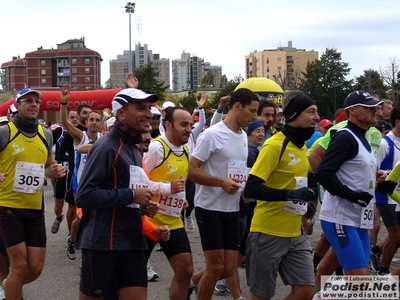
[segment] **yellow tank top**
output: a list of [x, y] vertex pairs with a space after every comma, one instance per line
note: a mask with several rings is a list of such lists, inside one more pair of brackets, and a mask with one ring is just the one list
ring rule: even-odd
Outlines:
[[0, 206], [24, 209], [35, 209], [40, 210], [43, 206], [43, 184], [45, 172], [45, 166], [48, 156], [48, 151], [46, 139], [42, 126], [38, 125], [38, 133], [32, 138], [26, 136], [20, 131], [16, 127], [14, 123], [8, 123], [10, 134], [8, 143], [4, 150], [0, 154], [0, 167], [3, 173], [8, 172], [8, 175], [0, 186]]
[[[181, 176], [185, 182], [187, 177], [188, 171], [188, 149], [187, 145], [182, 146], [184, 150], [182, 154], [175, 154], [162, 138], [155, 138], [153, 142], [157, 141], [161, 143], [164, 149], [164, 158], [162, 163], [150, 172], [150, 180], [158, 182], [171, 182]], [[176, 229], [184, 227], [183, 226], [182, 218], [178, 217], [169, 215], [158, 212], [153, 218], [149, 218], [151, 222], [158, 226], [167, 225], [172, 229]], [[155, 195], [151, 200], [155, 202], [159, 202], [160, 195]]]

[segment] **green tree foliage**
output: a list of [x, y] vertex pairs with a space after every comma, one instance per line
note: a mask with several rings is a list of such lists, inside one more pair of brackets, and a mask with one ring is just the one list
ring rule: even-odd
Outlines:
[[214, 74], [210, 69], [203, 78], [201, 82], [201, 87], [210, 87], [214, 85]]
[[[209, 107], [212, 108], [217, 108], [217, 106], [219, 102], [221, 97], [229, 95], [231, 95], [239, 84], [244, 80], [241, 74], [237, 75], [234, 79], [227, 81], [224, 80], [224, 83], [221, 79], [221, 89], [216, 95], [215, 98], [211, 102]], [[226, 77], [224, 74], [223, 77], [224, 75], [226, 79]], [[222, 83], [224, 84], [223, 86]]]
[[179, 104], [188, 109], [191, 114], [193, 111], [197, 106], [196, 98], [200, 98], [201, 94], [197, 94], [197, 91], [195, 90], [188, 90], [183, 98], [180, 99]]
[[386, 98], [386, 92], [388, 88], [389, 87], [385, 87], [384, 83], [378, 71], [371, 69], [367, 69], [369, 70], [364, 70], [362, 75], [358, 77], [355, 78], [355, 84], [353, 88], [355, 90], [365, 90], [371, 93], [371, 94], [375, 94], [379, 96], [381, 98]]
[[147, 65], [143, 65], [138, 68], [134, 72], [139, 81], [139, 85], [138, 88], [148, 93], [156, 94], [160, 100], [164, 99], [167, 90], [170, 86], [164, 86], [164, 82], [158, 82], [157, 80], [158, 72], [154, 68], [151, 62]]
[[111, 89], [113, 87], [113, 83], [111, 79], [112, 78], [108, 79], [105, 83], [105, 84], [104, 88], [107, 89]]
[[224, 75], [222, 75], [220, 81], [220, 86], [218, 87], [222, 88], [227, 85], [228, 81], [227, 77], [224, 73]]
[[348, 63], [342, 61], [341, 54], [334, 48], [327, 48], [319, 60], [316, 60], [307, 64], [306, 71], [302, 73], [304, 77], [303, 78], [300, 86], [303, 91], [311, 96], [317, 103], [319, 113], [322, 118], [328, 118], [332, 119], [336, 110], [342, 107], [345, 98], [352, 89], [352, 80], [346, 80], [346, 76], [349, 74], [351, 69]]

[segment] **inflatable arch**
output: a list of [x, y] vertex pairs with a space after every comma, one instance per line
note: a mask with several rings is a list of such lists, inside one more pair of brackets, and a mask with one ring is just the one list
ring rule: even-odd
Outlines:
[[264, 97], [268, 99], [274, 100], [274, 102], [280, 106], [282, 105], [284, 93], [283, 89], [274, 81], [270, 79], [261, 77], [252, 77], [254, 78], [249, 78], [245, 80], [237, 86], [235, 90], [241, 88], [247, 88], [260, 96]]
[[[105, 108], [111, 108], [111, 102], [114, 96], [122, 89], [120, 87], [115, 89], [90, 90], [84, 91], [71, 91], [69, 100], [68, 105], [68, 109], [76, 108], [80, 105], [85, 103], [91, 105], [92, 109], [97, 110], [102, 110]], [[41, 98], [42, 102], [40, 109], [41, 112], [48, 111], [60, 111], [60, 90], [42, 90], [38, 89], [42, 94]], [[9, 100], [0, 105], [0, 116], [6, 116], [8, 112], [8, 108], [15, 102], [15, 98], [10, 100]]]

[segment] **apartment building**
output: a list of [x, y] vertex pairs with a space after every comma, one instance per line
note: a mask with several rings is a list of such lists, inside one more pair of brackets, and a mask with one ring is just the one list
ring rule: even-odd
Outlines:
[[[153, 54], [153, 51], [149, 49], [147, 44], [142, 44], [135, 44], [135, 50], [132, 51], [132, 58], [133, 70], [135, 70], [142, 66], [149, 65], [147, 64], [152, 63], [155, 70], [158, 74], [156, 79], [160, 82], [164, 82], [166, 87], [170, 85], [170, 63], [169, 59], [165, 58], [161, 58], [159, 54]], [[129, 50], [124, 50], [122, 55], [117, 55], [117, 59], [110, 60], [110, 73], [111, 87], [125, 87], [125, 78], [129, 71]]]
[[286, 89], [297, 88], [302, 77], [302, 72], [305, 72], [307, 64], [308, 63], [318, 59], [318, 51], [293, 48], [292, 41], [289, 41], [287, 47], [279, 47], [275, 49], [268, 49], [261, 51], [255, 51], [245, 56], [245, 64], [246, 68], [245, 70], [246, 78], [257, 77], [264, 77], [273, 80]]

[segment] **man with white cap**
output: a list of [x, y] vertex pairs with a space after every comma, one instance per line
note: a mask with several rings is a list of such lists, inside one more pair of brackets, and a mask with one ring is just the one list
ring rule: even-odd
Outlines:
[[332, 139], [326, 152], [316, 170], [315, 175], [316, 180], [326, 189], [324, 196], [320, 213], [321, 225], [325, 235], [332, 246], [342, 267], [347, 275], [369, 275], [368, 265], [370, 257], [368, 229], [373, 228], [373, 205], [371, 201], [374, 195], [377, 167], [376, 158], [370, 144], [366, 138], [366, 133], [370, 126], [376, 125], [380, 115], [380, 106], [383, 101], [375, 100], [367, 91], [359, 90], [351, 93], [345, 98], [344, 107], [348, 116], [348, 123], [346, 127], [336, 132]]
[[7, 299], [21, 299], [23, 285], [37, 279], [43, 269], [46, 249], [46, 232], [44, 216], [44, 210], [43, 185], [45, 177], [65, 177], [64, 167], [53, 160], [51, 149], [53, 142], [52, 133], [37, 122], [41, 102], [40, 98], [42, 95], [39, 91], [24, 87], [17, 95], [15, 105], [18, 113], [15, 117], [14, 121], [5, 126], [0, 127], [0, 209], [2, 217], [0, 219], [0, 232], [10, 260], [10, 271], [5, 283], [5, 291]]
[[154, 138], [158, 137], [160, 134], [160, 129], [161, 117], [161, 113], [159, 109], [157, 107], [153, 106], [152, 105], [151, 110], [153, 116], [150, 122], [152, 129], [151, 133], [151, 137]]
[[146, 187], [147, 176], [142, 167], [142, 160], [138, 144], [141, 140], [141, 133], [148, 132], [150, 128], [151, 112], [151, 103], [157, 102], [157, 95], [147, 94], [137, 89], [129, 88], [119, 92], [112, 101], [112, 109], [116, 119], [113, 130], [95, 143], [92, 148], [84, 169], [77, 192], [76, 205], [82, 208], [83, 213], [77, 236], [77, 245], [82, 251], [82, 268], [79, 299], [84, 300], [102, 297], [112, 289], [111, 283], [116, 281], [119, 291], [119, 299], [125, 300], [129, 299], [144, 300], [147, 296], [147, 282], [146, 261], [144, 251], [147, 247], [142, 228], [142, 209], [151, 207], [150, 202], [154, 194], [152, 190]]

